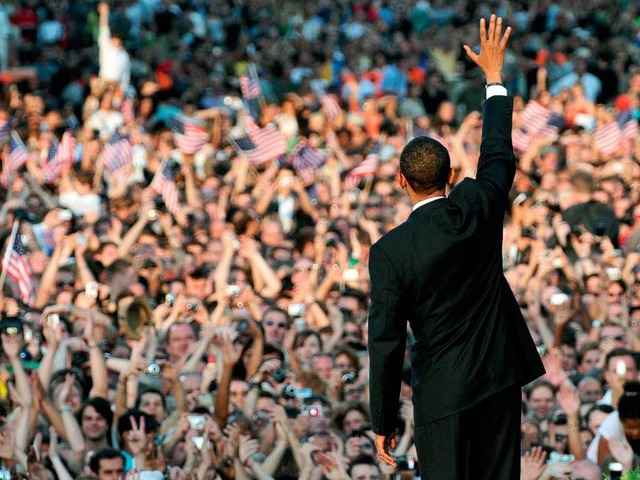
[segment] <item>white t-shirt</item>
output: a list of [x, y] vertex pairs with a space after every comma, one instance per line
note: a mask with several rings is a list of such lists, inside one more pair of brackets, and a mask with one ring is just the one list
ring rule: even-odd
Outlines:
[[130, 79], [131, 65], [129, 56], [124, 48], [114, 48], [111, 42], [111, 37], [109, 28], [100, 27], [98, 40], [99, 48], [99, 64], [100, 66], [99, 77], [105, 80], [119, 83], [123, 91], [126, 91], [130, 84]]
[[618, 411], [616, 410], [607, 416], [601, 425], [596, 435], [587, 449], [587, 458], [598, 465], [598, 451], [600, 438], [604, 437], [605, 439], [610, 440], [611, 438], [615, 438], [621, 441], [626, 441], [623, 427], [619, 417]]
[[75, 216], [81, 217], [87, 214], [93, 213], [99, 217], [101, 210], [101, 201], [99, 196], [95, 194], [81, 195], [75, 191], [64, 193], [59, 195], [59, 202], [60, 206], [67, 208], [73, 212]]

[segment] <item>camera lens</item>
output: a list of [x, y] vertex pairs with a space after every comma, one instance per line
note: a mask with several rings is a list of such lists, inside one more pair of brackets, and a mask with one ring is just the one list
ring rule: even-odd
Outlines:
[[282, 392], [282, 396], [284, 399], [291, 400], [296, 398], [296, 389], [294, 386], [288, 385], [287, 387], [286, 385]]
[[347, 372], [349, 373], [345, 373], [342, 377], [342, 382], [345, 384], [353, 384], [355, 381], [357, 377], [355, 373], [353, 372]]
[[283, 368], [278, 368], [272, 372], [272, 378], [278, 383], [279, 383], [283, 382], [286, 376], [286, 370]]

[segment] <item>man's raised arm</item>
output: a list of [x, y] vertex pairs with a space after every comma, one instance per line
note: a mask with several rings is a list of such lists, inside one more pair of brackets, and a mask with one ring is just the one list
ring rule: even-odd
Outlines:
[[487, 99], [483, 108], [483, 121], [481, 149], [481, 153], [476, 176], [477, 181], [484, 183], [492, 190], [504, 206], [515, 175], [515, 158], [513, 152], [511, 135], [513, 103], [512, 98], [507, 96], [506, 88], [502, 84], [502, 71], [507, 43], [511, 33], [511, 27], [507, 27], [503, 36], [502, 31], [502, 18], [491, 15], [488, 32], [485, 19], [480, 19], [480, 53], [476, 55], [468, 45], [463, 46], [470, 59], [483, 70], [486, 78], [486, 89]]

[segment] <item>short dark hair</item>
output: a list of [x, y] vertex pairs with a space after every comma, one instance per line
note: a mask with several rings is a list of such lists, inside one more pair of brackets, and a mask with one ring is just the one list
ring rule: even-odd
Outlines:
[[605, 370], [608, 370], [611, 359], [615, 357], [628, 356], [632, 358], [637, 369], [638, 366], [638, 362], [634, 353], [634, 352], [628, 349], [620, 348], [616, 348], [607, 354], [605, 364]]
[[142, 396], [146, 394], [156, 394], [160, 396], [163, 407], [166, 411], [167, 408], [165, 395], [159, 390], [157, 389], [150, 388], [142, 390], [138, 394], [135, 403], [135, 408], [138, 409], [140, 408], [140, 404], [142, 399]]
[[123, 439], [123, 434], [133, 429], [130, 417], [133, 417], [138, 424], [140, 423], [140, 419], [144, 417], [145, 423], [145, 433], [156, 430], [160, 427], [154, 417], [137, 409], [128, 409], [118, 420], [117, 430], [120, 438]]
[[360, 454], [353, 459], [350, 464], [347, 472], [350, 478], [352, 477], [352, 472], [353, 468], [357, 465], [370, 465], [376, 468], [380, 473], [380, 468], [373, 457], [369, 455], [364, 454]]
[[423, 136], [412, 139], [404, 148], [400, 156], [400, 170], [413, 190], [417, 193], [425, 193], [443, 188], [446, 185], [450, 169], [450, 158], [447, 149], [439, 142], [429, 137]]
[[624, 386], [624, 392], [619, 401], [618, 409], [620, 420], [633, 419], [640, 419], [640, 382], [636, 381], [627, 381]]
[[124, 466], [125, 462], [124, 456], [117, 450], [110, 448], [100, 448], [95, 451], [91, 457], [89, 463], [89, 467], [91, 471], [97, 475], [99, 473], [100, 465], [100, 461], [104, 459], [108, 460], [116, 458], [121, 458]]

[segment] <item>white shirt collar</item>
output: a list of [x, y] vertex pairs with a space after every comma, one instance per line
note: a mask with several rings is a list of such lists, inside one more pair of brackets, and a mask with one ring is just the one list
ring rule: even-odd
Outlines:
[[412, 211], [414, 211], [422, 206], [439, 199], [445, 198], [445, 196], [436, 196], [438, 197], [434, 197], [428, 198], [417, 203], [413, 206]]

